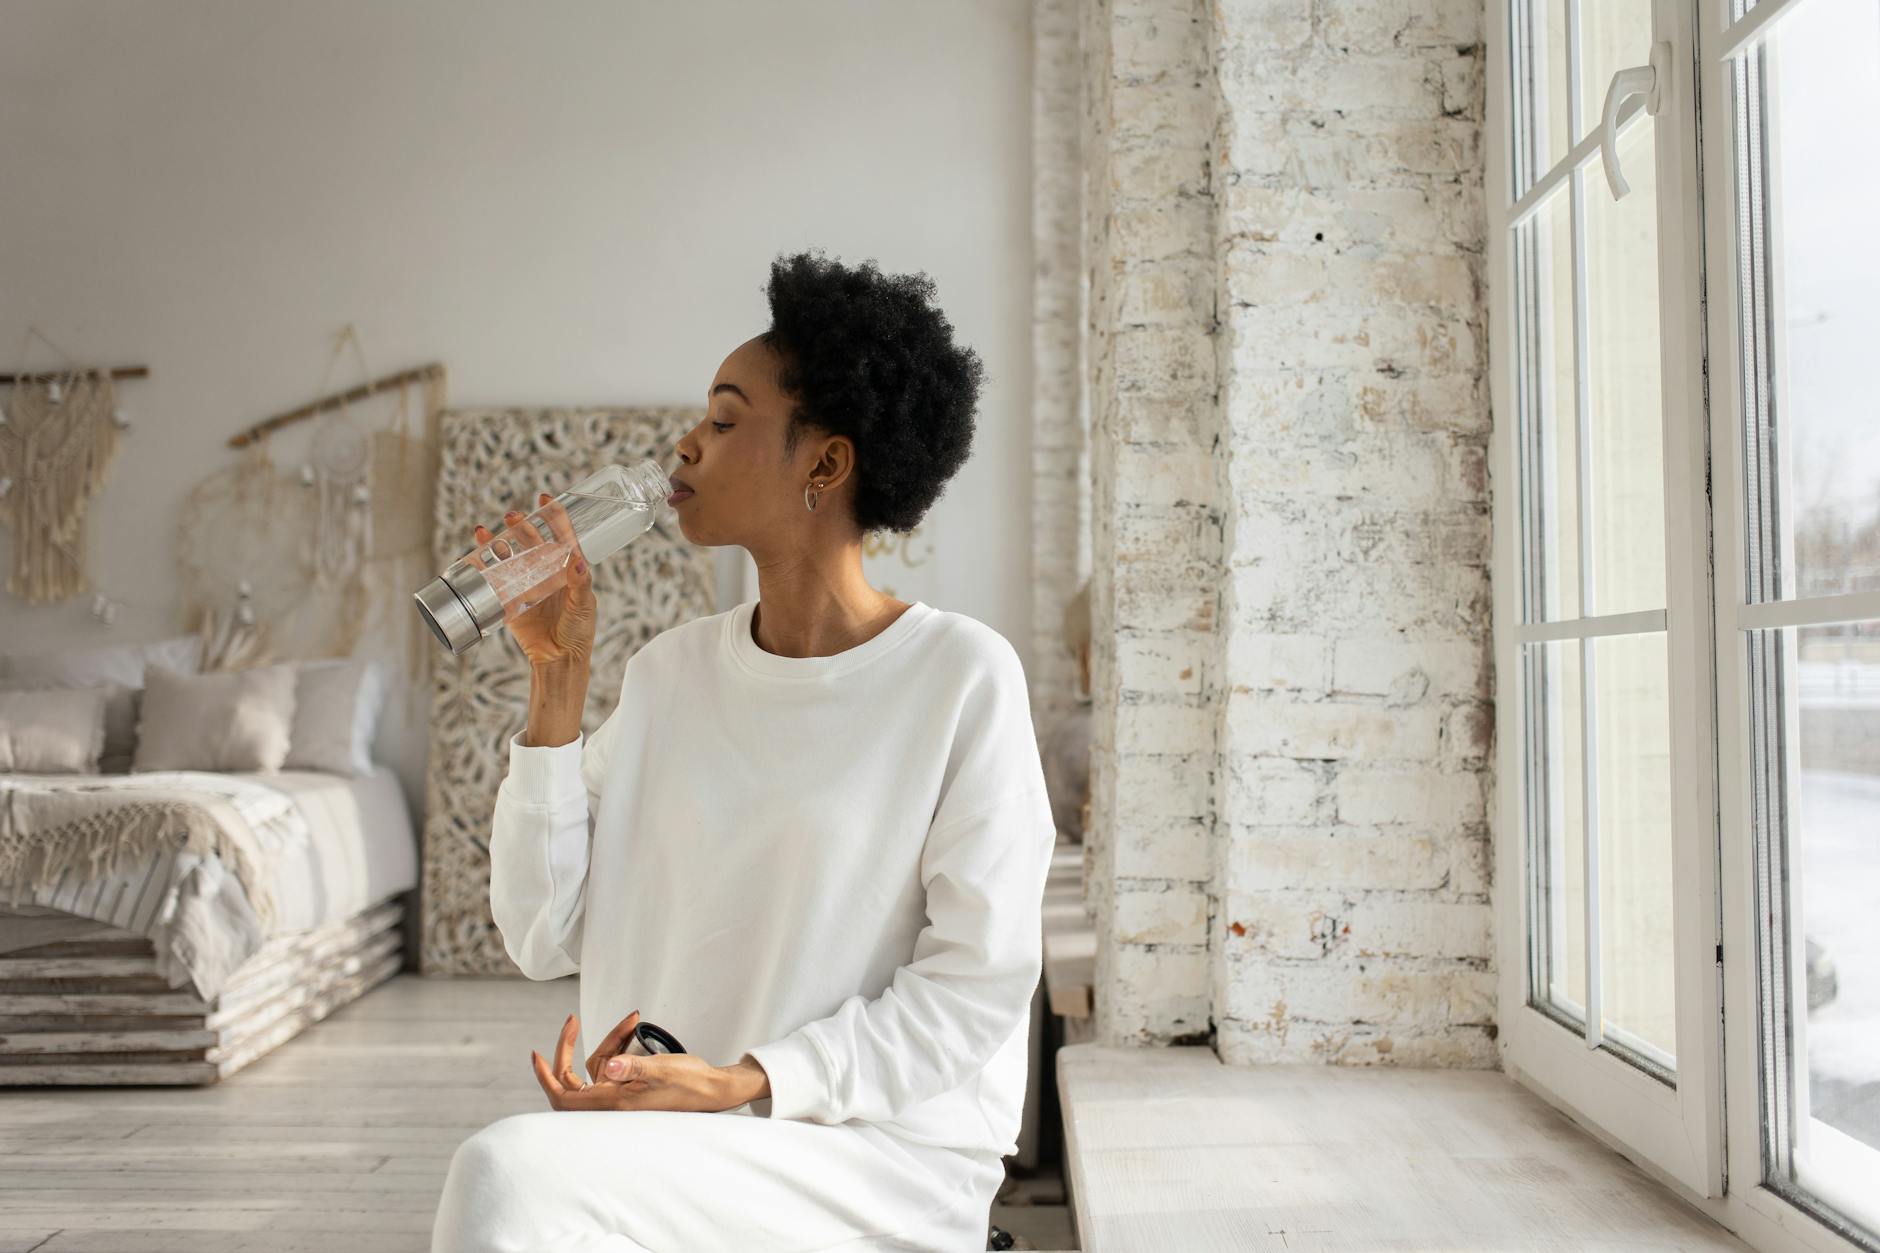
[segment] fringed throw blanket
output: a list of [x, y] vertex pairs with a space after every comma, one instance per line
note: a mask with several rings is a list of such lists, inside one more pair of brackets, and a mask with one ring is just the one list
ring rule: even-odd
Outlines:
[[305, 816], [287, 793], [253, 780], [205, 772], [156, 771], [120, 776], [0, 776], [0, 893], [15, 902], [37, 894], [43, 900], [68, 872], [89, 880], [128, 871], [163, 851], [214, 857], [245, 894], [246, 901], [224, 899], [221, 885], [203, 862], [170, 888], [174, 896], [153, 919], [150, 930], [165, 977], [175, 986], [188, 977], [205, 997], [212, 997], [230, 971], [274, 933], [277, 919], [275, 885], [283, 859], [303, 848], [310, 835]]

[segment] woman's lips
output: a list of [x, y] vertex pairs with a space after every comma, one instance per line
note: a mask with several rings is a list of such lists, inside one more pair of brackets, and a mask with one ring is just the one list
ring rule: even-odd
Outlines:
[[695, 493], [690, 489], [678, 489], [669, 495], [667, 504], [676, 504], [690, 498]]

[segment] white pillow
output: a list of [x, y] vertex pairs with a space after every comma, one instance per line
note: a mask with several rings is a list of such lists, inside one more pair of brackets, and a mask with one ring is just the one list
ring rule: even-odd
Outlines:
[[128, 772], [135, 752], [139, 707], [146, 665], [156, 662], [178, 672], [195, 673], [200, 669], [201, 637], [189, 634], [160, 641], [26, 653], [0, 653], [0, 689], [17, 690], [73, 689], [104, 685], [110, 689], [105, 712], [105, 740], [97, 769], [107, 774]]
[[190, 675], [154, 663], [148, 667], [138, 726], [138, 743], [131, 767], [132, 772], [162, 770], [247, 771], [278, 772], [288, 753], [296, 692], [296, 667], [292, 661], [242, 670]]
[[107, 688], [97, 687], [66, 689], [31, 689], [0, 692], [0, 771], [28, 773], [96, 773], [99, 754], [104, 741]]
[[363, 776], [373, 771], [372, 746], [388, 689], [384, 663], [349, 659], [299, 661], [291, 741], [284, 767]]
[[136, 744], [136, 728], [141, 687], [133, 688], [116, 681], [88, 684], [75, 683], [53, 678], [0, 678], [0, 692], [94, 691], [104, 694], [103, 744], [96, 767], [100, 773], [123, 773], [128, 771]]

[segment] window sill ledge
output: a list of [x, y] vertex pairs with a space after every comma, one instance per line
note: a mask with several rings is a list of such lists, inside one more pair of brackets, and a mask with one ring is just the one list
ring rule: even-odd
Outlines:
[[1132, 1048], [1083, 1043], [1062, 1048], [1054, 1059], [1064, 1123], [1066, 1178], [1083, 1247], [1096, 1253], [1181, 1249], [1193, 1253], [1264, 1248], [1520, 1249], [1629, 1246], [1743, 1252], [1749, 1247], [1507, 1076], [1494, 1071], [1357, 1068], [1306, 1065], [1226, 1066], [1207, 1048]]

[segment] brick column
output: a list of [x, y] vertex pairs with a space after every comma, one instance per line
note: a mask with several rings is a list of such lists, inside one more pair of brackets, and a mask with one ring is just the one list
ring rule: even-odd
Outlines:
[[1084, 8], [1084, 199], [1096, 716], [1088, 889], [1098, 928], [1098, 1037], [1115, 1042], [1212, 1041], [1226, 1060], [1486, 1065], [1494, 1063], [1488, 848], [1492, 714], [1482, 263], [1480, 4], [1447, 0], [1105, 0]]
[[1493, 1065], [1493, 984], [1485, 794], [1492, 758], [1488, 414], [1484, 388], [1481, 5], [1478, 0], [1230, 0], [1213, 11], [1220, 112], [1215, 250], [1223, 310], [1220, 342], [1226, 510], [1217, 882], [1221, 902], [1213, 1009], [1224, 1059]]
[[1109, 0], [1086, 7], [1086, 207], [1093, 485], [1093, 813], [1086, 872], [1098, 926], [1096, 1030], [1103, 1041], [1164, 1041], [1207, 1037], [1215, 703], [1213, 674], [1222, 566], [1214, 452], [1217, 440], [1213, 239], [1214, 191], [1209, 149], [1217, 99], [1207, 69], [1205, 6], [1187, 0]]

